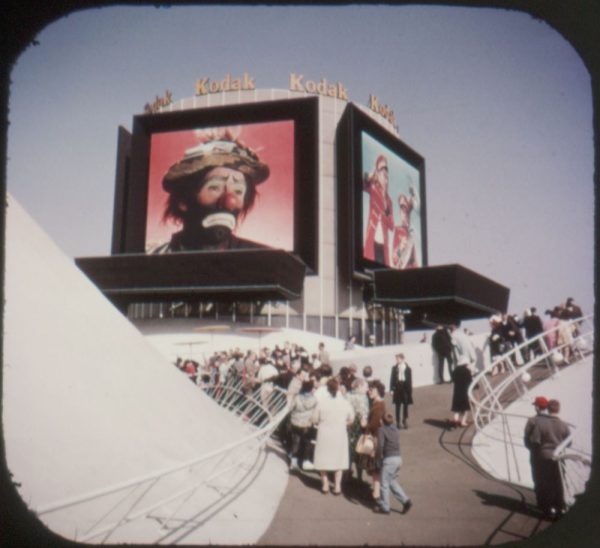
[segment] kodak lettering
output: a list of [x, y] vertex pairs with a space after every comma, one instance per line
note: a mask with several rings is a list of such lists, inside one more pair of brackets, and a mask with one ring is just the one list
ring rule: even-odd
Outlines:
[[211, 80], [207, 77], [196, 80], [196, 95], [199, 96], [221, 92], [245, 90], [255, 90], [255, 79], [247, 73], [244, 73], [243, 78], [234, 78], [229, 74], [226, 75], [223, 80], [219, 81]]
[[291, 73], [290, 76], [289, 87], [290, 91], [297, 91], [310, 93], [344, 100], [348, 100], [347, 90], [341, 82], [334, 84], [330, 83], [326, 78], [323, 78], [318, 82], [311, 80], [304, 80], [304, 75], [302, 74]]

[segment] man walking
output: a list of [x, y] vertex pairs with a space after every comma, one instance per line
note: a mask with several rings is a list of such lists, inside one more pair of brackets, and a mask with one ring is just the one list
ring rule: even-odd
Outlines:
[[394, 418], [391, 413], [386, 413], [383, 418], [383, 424], [378, 431], [378, 440], [376, 454], [377, 460], [383, 463], [381, 473], [381, 494], [374, 511], [377, 513], [390, 514], [390, 491], [403, 505], [402, 514], [406, 514], [412, 506], [412, 502], [400, 485], [396, 478], [399, 472], [402, 462], [400, 451], [399, 431], [394, 423]]

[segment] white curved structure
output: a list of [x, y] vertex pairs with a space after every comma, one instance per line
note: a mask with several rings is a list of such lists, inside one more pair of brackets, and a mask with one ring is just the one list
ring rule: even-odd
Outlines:
[[[3, 427], [8, 467], [24, 501], [51, 530], [67, 538], [90, 542], [195, 543], [255, 543], [270, 523], [287, 483], [287, 467], [281, 458], [263, 450], [270, 433], [285, 413], [285, 397], [264, 413], [261, 402], [244, 402], [246, 414], [258, 420], [245, 420], [223, 408], [166, 360], [103, 296], [9, 196], [7, 208], [4, 347], [3, 364]], [[223, 527], [222, 518], [232, 519], [235, 514], [238, 527]]]
[[[561, 346], [548, 349], [544, 338], [557, 328], [529, 340], [504, 355], [475, 377], [469, 391], [469, 396], [477, 433], [472, 441], [472, 453], [482, 467], [494, 477], [528, 487], [532, 487], [529, 452], [524, 445], [523, 437], [526, 420], [534, 413], [532, 401], [539, 394], [562, 401], [561, 417], [569, 423], [572, 433], [568, 440], [555, 451], [555, 458], [560, 461], [567, 504], [573, 504], [576, 495], [584, 491], [590, 474], [592, 437], [592, 386], [594, 335], [593, 316], [588, 316], [581, 320], [569, 322], [577, 329], [577, 335], [571, 344], [577, 361], [562, 369]], [[515, 366], [517, 354], [525, 354], [526, 347], [538, 342], [543, 352], [521, 366]], [[489, 374], [502, 361], [508, 366], [508, 374], [496, 383]]]

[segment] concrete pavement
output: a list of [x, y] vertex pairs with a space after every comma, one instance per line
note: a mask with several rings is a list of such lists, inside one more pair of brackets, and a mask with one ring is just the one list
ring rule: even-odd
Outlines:
[[542, 518], [536, 509], [532, 490], [499, 482], [480, 470], [470, 453], [470, 444], [474, 431], [474, 427], [449, 429], [446, 421], [450, 415], [452, 384], [416, 388], [413, 392], [415, 403], [410, 410], [409, 429], [401, 431], [401, 450], [404, 464], [400, 472], [399, 481], [415, 505], [405, 516], [400, 513], [401, 505], [393, 498], [391, 515], [373, 514], [369, 486], [355, 482], [345, 485], [342, 496], [324, 495], [320, 492], [320, 482], [317, 472], [298, 472], [290, 475], [286, 491], [270, 526], [259, 541], [259, 545], [292, 545], [351, 546], [362, 545], [479, 546], [526, 540], [547, 529], [558, 527]]

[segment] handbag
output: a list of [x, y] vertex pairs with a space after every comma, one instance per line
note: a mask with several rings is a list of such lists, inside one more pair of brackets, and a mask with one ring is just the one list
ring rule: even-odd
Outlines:
[[375, 452], [375, 441], [374, 437], [370, 434], [361, 434], [357, 442], [355, 449], [357, 454], [364, 455], [373, 456]]

